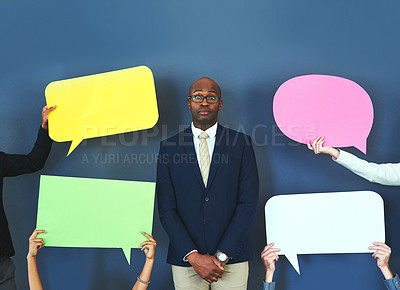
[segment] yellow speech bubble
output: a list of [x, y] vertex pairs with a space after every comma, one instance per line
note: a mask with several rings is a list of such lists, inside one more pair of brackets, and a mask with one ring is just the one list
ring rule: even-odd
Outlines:
[[69, 151], [67, 156], [85, 139], [117, 134], [152, 128], [158, 120], [158, 111], [153, 74], [149, 68], [144, 66], [130, 68], [87, 76], [52, 82], [46, 87], [45, 94], [48, 107], [56, 105], [56, 109], [49, 116], [49, 135], [55, 141], [59, 142], [72, 141]]

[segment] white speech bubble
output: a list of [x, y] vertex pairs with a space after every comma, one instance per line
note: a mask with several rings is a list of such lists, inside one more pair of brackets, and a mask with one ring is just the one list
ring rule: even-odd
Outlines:
[[300, 271], [297, 256], [299, 254], [321, 254], [344, 253], [373, 253], [368, 248], [374, 241], [385, 242], [384, 205], [380, 195], [371, 191], [358, 191], [356, 192], [312, 193], [274, 196], [267, 201], [265, 208], [267, 243], [274, 242], [275, 246], [281, 249], [278, 255], [285, 255], [289, 261], [300, 275]]

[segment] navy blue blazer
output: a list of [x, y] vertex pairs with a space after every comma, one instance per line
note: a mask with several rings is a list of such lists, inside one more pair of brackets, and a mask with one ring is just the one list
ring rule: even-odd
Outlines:
[[186, 254], [195, 249], [201, 254], [208, 254], [213, 255], [218, 250], [227, 254], [232, 258], [229, 263], [235, 263], [247, 261], [253, 258], [249, 238], [249, 230], [255, 219], [259, 195], [259, 181], [255, 157], [250, 137], [242, 133], [218, 125], [217, 129], [215, 146], [211, 162], [207, 188], [205, 188], [201, 175], [194, 147], [191, 127], [161, 142], [157, 170], [157, 179], [156, 190], [160, 220], [170, 239], [167, 260], [169, 264], [181, 266], [191, 266], [182, 259]]

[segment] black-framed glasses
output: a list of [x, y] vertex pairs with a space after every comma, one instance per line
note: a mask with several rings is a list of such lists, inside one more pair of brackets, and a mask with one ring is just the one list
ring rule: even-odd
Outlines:
[[222, 97], [212, 96], [207, 96], [197, 95], [193, 95], [188, 97], [194, 102], [198, 103], [202, 103], [204, 99], [204, 97], [209, 104], [214, 104], [218, 102], [221, 98]]

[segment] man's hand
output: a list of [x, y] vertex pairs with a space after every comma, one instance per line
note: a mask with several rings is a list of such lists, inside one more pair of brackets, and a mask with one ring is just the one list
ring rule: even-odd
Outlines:
[[390, 269], [388, 264], [391, 253], [391, 248], [385, 244], [381, 242], [373, 242], [374, 246], [370, 246], [369, 249], [371, 250], [375, 250], [375, 251], [372, 256], [377, 260], [377, 265], [379, 269], [380, 269], [386, 280], [388, 279], [392, 279], [394, 277]]
[[42, 230], [35, 230], [32, 234], [29, 239], [29, 251], [27, 256], [27, 260], [28, 259], [36, 257], [37, 253], [44, 245], [43, 239], [39, 238], [37, 238], [37, 235], [40, 233], [47, 233], [46, 231]]
[[279, 257], [276, 253], [280, 251], [280, 249], [278, 248], [273, 248], [274, 244], [275, 243], [271, 243], [266, 246], [265, 247], [261, 254], [261, 257], [264, 263], [265, 269], [265, 282], [270, 283], [272, 282], [275, 269], [275, 262], [278, 261]]
[[56, 106], [53, 106], [49, 108], [47, 108], [47, 105], [43, 107], [42, 112], [42, 123], [41, 127], [46, 130], [48, 130], [48, 116], [50, 112], [54, 110]]
[[221, 278], [224, 272], [224, 268], [221, 262], [215, 256], [205, 255], [200, 254], [197, 252], [192, 252], [187, 258], [188, 262], [192, 265], [193, 269], [206, 281], [210, 283], [217, 282], [219, 278]]
[[323, 144], [325, 141], [324, 137], [320, 137], [316, 139], [315, 139], [312, 145], [310, 142], [310, 140], [307, 140], [307, 143], [308, 149], [312, 150], [316, 154], [328, 154], [335, 158], [336, 159], [339, 157], [340, 153], [340, 152], [338, 149], [327, 146], [323, 146]]

